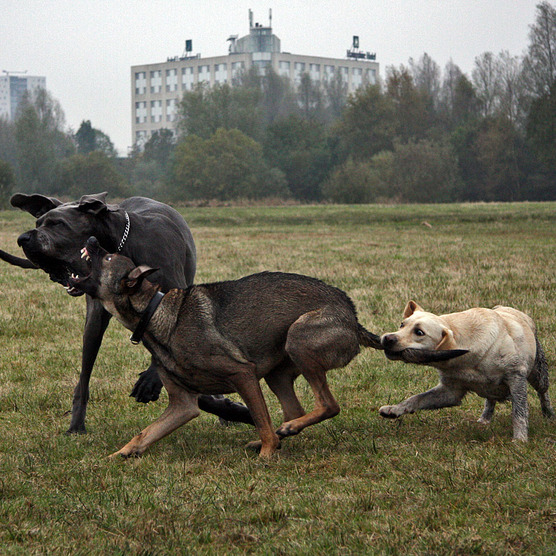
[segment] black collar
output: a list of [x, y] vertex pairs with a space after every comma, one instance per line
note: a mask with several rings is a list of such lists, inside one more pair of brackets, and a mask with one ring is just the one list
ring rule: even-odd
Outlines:
[[165, 294], [159, 291], [153, 296], [144, 312], [142, 314], [139, 322], [135, 330], [131, 336], [130, 341], [134, 344], [140, 343], [148, 325], [153, 315]]

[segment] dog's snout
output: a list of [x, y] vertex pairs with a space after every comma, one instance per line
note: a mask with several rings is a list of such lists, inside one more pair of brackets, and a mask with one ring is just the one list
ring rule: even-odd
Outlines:
[[20, 247], [22, 247], [30, 242], [31, 238], [31, 232], [29, 231], [21, 234], [18, 238], [17, 242]]
[[397, 341], [397, 336], [394, 334], [387, 334], [382, 337], [381, 342], [382, 346], [387, 349], [391, 349], [392, 348], [396, 345]]

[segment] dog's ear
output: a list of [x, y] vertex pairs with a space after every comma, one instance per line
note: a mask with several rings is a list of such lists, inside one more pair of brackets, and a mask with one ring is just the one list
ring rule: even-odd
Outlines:
[[456, 348], [456, 344], [453, 331], [445, 327], [442, 332], [442, 338], [435, 348], [437, 350], [452, 350]]
[[423, 311], [423, 310], [415, 301], [411, 300], [407, 304], [404, 310], [403, 316], [403, 320], [411, 316], [414, 312], [419, 311]]
[[83, 212], [86, 212], [95, 215], [97, 215], [107, 210], [112, 210], [109, 205], [106, 204], [106, 200], [107, 192], [91, 195], [85, 195], [80, 198], [78, 205], [78, 209]]
[[38, 218], [54, 208], [55, 208], [63, 203], [57, 199], [37, 194], [33, 194], [29, 195], [20, 193], [16, 193], [11, 197], [10, 202], [12, 206], [20, 209], [29, 213], [36, 218]]
[[140, 286], [144, 279], [158, 270], [158, 268], [152, 268], [146, 265], [140, 265], [132, 270], [124, 280], [125, 286], [130, 290], [136, 290]]

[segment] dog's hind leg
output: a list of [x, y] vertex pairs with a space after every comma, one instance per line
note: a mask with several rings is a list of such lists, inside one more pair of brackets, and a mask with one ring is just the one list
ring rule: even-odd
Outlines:
[[283, 437], [295, 435], [302, 431], [304, 428], [335, 416], [340, 412], [340, 408], [329, 389], [326, 378], [325, 369], [315, 367], [311, 368], [305, 367], [302, 373], [310, 385], [315, 397], [316, 404], [314, 409], [310, 412], [300, 417], [283, 423], [276, 431], [279, 437]]
[[543, 349], [537, 338], [536, 341], [536, 356], [532, 372], [529, 374], [528, 379], [529, 382], [537, 392], [541, 405], [543, 415], [548, 418], [553, 418], [554, 414], [548, 394], [549, 382], [548, 367]]
[[161, 416], [137, 435], [121, 449], [110, 456], [110, 458], [116, 458], [119, 456], [126, 458], [142, 455], [149, 446], [160, 439], [166, 436], [178, 428], [199, 415], [200, 411], [197, 404], [197, 395], [188, 392], [178, 386], [172, 381], [166, 378], [162, 371], [163, 382], [169, 396], [169, 405]]
[[495, 410], [496, 401], [488, 398], [485, 400], [483, 412], [478, 421], [479, 423], [486, 424], [490, 424]]
[[281, 405], [283, 413], [284, 421], [289, 421], [305, 415], [305, 411], [300, 402], [294, 390], [294, 382], [299, 373], [292, 363], [288, 362], [281, 365], [265, 376], [265, 380], [271, 390], [277, 397]]
[[334, 312], [325, 309], [303, 314], [289, 329], [286, 344], [286, 350], [293, 362], [310, 385], [315, 397], [315, 407], [311, 412], [283, 423], [276, 432], [281, 437], [295, 435], [308, 426], [315, 424], [335, 416], [340, 412], [340, 408], [329, 389], [326, 377], [326, 372], [331, 369], [343, 367], [359, 352], [359, 343], [355, 326], [353, 330], [343, 322], [335, 317]]
[[508, 384], [510, 391], [512, 406], [513, 440], [528, 441], [528, 422], [529, 412], [527, 398], [527, 382], [523, 375], [518, 374], [508, 379]]

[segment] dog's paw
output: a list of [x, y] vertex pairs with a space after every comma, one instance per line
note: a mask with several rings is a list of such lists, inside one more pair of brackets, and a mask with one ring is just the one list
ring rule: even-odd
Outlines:
[[162, 387], [162, 383], [157, 374], [149, 369], [139, 374], [139, 378], [134, 386], [130, 396], [135, 398], [137, 402], [143, 403], [147, 403], [158, 400]]
[[244, 446], [249, 450], [255, 451], [257, 453], [261, 452], [260, 451], [262, 446], [262, 442], [259, 440], [255, 441], [251, 441]]
[[[250, 450], [254, 451], [257, 453], [261, 454], [262, 446], [262, 441], [258, 440], [247, 443], [245, 447]], [[270, 450], [266, 450], [270, 454], [277, 450], [281, 448], [281, 443], [278, 443], [276, 447], [271, 447]]]
[[132, 458], [139, 458], [140, 454], [138, 453], [127, 451], [123, 449], [120, 450], [108, 456], [108, 458], [112, 461], [121, 461], [126, 460]]
[[292, 436], [299, 434], [300, 430], [297, 426], [290, 421], [282, 424], [276, 431], [276, 434], [281, 438]]
[[399, 417], [404, 413], [396, 406], [383, 406], [379, 408], [379, 413], [383, 418], [387, 418], [394, 419]]
[[87, 432], [84, 424], [79, 426], [75, 427], [70, 427], [64, 434], [70, 436], [68, 435], [82, 434], [86, 434]]

